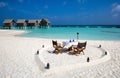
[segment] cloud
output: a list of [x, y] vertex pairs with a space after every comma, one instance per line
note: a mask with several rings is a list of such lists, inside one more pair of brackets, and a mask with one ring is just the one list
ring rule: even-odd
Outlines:
[[0, 8], [3, 7], [4, 7], [8, 4], [4, 2], [0, 2]]
[[77, 0], [78, 3], [83, 4], [87, 1], [85, 0]]
[[59, 17], [55, 16], [52, 16], [49, 18], [53, 19], [57, 19]]
[[115, 4], [112, 10], [114, 12], [120, 12], [120, 4], [117, 4], [116, 6]]
[[111, 16], [116, 17], [120, 15], [120, 14], [116, 13], [115, 13]]
[[44, 8], [47, 9], [48, 9], [48, 5], [45, 5]]
[[63, 5], [64, 7], [67, 3], [65, 0], [63, 3]]
[[81, 0], [76, 0], [79, 2], [77, 3], [81, 3], [83, 1]]
[[81, 0], [76, 0], [79, 2], [81, 2]]
[[113, 2], [112, 7], [116, 7], [114, 6], [118, 5], [118, 3], [114, 3]]
[[18, 0], [18, 2], [22, 3], [24, 0]]
[[116, 17], [120, 15], [120, 4], [116, 3], [112, 4], [112, 13], [113, 17]]

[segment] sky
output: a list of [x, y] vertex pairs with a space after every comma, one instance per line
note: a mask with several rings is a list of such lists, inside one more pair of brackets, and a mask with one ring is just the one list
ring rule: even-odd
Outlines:
[[50, 20], [52, 26], [53, 25], [120, 25], [120, 0], [0, 0], [0, 25], [4, 20], [5, 19], [15, 19], [13, 20], [22, 19], [39, 19], [46, 18]]

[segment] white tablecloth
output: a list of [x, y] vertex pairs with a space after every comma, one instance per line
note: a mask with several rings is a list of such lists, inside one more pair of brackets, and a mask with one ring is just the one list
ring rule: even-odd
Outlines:
[[[65, 47], [63, 48], [68, 48], [73, 45], [77, 45], [79, 43], [76, 41], [74, 42], [66, 42]], [[64, 44], [64, 43], [63, 42], [63, 44]]]

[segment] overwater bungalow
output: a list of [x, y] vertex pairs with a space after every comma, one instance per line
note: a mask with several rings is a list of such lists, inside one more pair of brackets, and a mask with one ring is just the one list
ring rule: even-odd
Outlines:
[[43, 27], [44, 26], [50, 26], [50, 21], [47, 19], [43, 19], [41, 20], [39, 25]]
[[18, 20], [17, 20], [16, 24], [18, 28], [19, 26], [20, 30], [22, 28], [23, 30], [23, 27], [27, 26], [28, 21], [24, 19], [20, 19]]
[[44, 19], [47, 21], [47, 26], [50, 26], [50, 21], [48, 19]]
[[4, 23], [4, 27], [7, 28], [11, 29], [15, 24], [15, 21], [12, 19], [5, 19], [3, 23]]
[[28, 26], [37, 26], [38, 25], [38, 21], [36, 20], [28, 20]]
[[38, 21], [37, 26], [41, 26], [40, 25], [41, 20], [36, 20]]

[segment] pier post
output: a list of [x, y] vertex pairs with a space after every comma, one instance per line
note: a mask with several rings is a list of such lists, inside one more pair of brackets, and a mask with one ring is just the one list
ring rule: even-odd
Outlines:
[[77, 31], [77, 42], [79, 38], [78, 36], [79, 34]]

